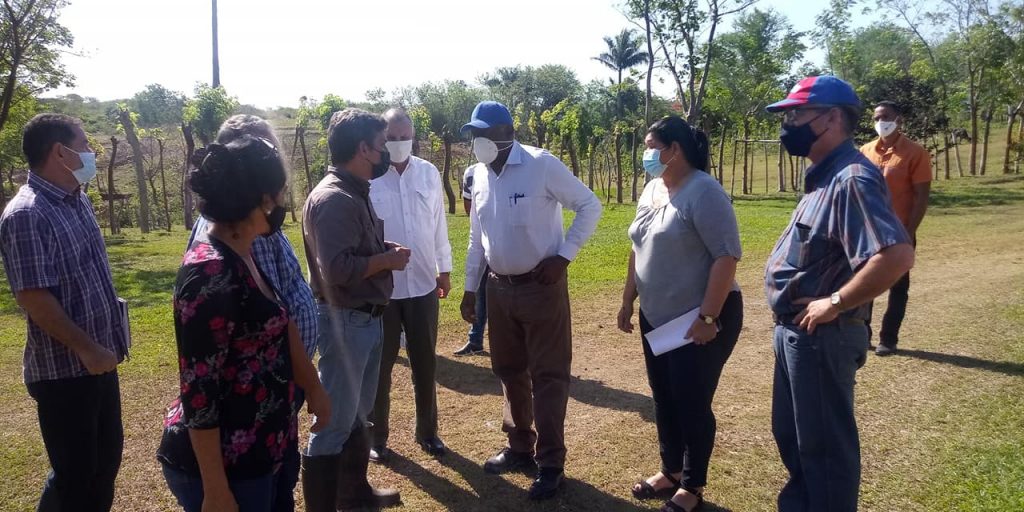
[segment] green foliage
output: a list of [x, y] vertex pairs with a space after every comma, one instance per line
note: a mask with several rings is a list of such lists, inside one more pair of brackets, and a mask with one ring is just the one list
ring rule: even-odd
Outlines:
[[443, 141], [448, 143], [453, 142], [460, 137], [459, 131], [462, 125], [468, 121], [476, 104], [485, 98], [482, 90], [469, 86], [466, 82], [446, 80], [442, 82], [428, 82], [417, 88], [417, 96], [421, 105], [429, 115], [430, 131]]
[[205, 84], [201, 83], [196, 85], [194, 97], [186, 101], [182, 113], [183, 121], [192, 125], [196, 135], [204, 145], [210, 144], [214, 139], [222, 123], [239, 108], [239, 102], [235, 97], [229, 96], [225, 89], [221, 86], [215, 88]]
[[[7, 123], [0, 132], [0, 171], [6, 172], [11, 168], [25, 165], [21, 144], [22, 140], [22, 127], [35, 115], [41, 111], [40, 105], [25, 86], [19, 86], [15, 92], [15, 100], [12, 105]], [[0, 175], [0, 182], [4, 181], [2, 175]]]
[[4, 8], [0, 17], [0, 75], [5, 77], [14, 69], [18, 80], [14, 84], [25, 87], [36, 94], [62, 86], [73, 86], [73, 76], [67, 72], [60, 60], [61, 54], [73, 45], [73, 37], [69, 30], [58, 22], [60, 11], [70, 3], [66, 0], [37, 0], [30, 2], [4, 2], [5, 6], [9, 4], [11, 11]]
[[128, 101], [128, 106], [132, 111], [138, 113], [137, 118], [133, 120], [139, 128], [149, 128], [175, 126], [181, 123], [185, 98], [182, 93], [170, 90], [159, 84], [149, 84], [144, 90], [137, 93]]

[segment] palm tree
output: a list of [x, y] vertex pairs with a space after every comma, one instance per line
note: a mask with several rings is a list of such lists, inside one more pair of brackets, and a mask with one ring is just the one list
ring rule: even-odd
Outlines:
[[212, 88], [220, 87], [219, 53], [218, 46], [218, 17], [217, 0], [212, 0], [212, 61], [213, 73]]
[[621, 88], [623, 71], [648, 62], [651, 56], [640, 48], [643, 43], [642, 38], [636, 36], [632, 29], [624, 29], [613, 38], [608, 36], [603, 38], [609, 50], [593, 58], [610, 69], [617, 72], [617, 109], [616, 116], [622, 115], [621, 94]]

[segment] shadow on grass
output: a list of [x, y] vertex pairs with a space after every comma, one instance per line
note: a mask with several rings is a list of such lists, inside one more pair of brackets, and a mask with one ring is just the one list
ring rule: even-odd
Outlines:
[[172, 295], [178, 269], [172, 270], [137, 270], [123, 269], [114, 273], [115, 291], [128, 301], [131, 307], [142, 307], [158, 305], [164, 305], [170, 308], [172, 303]]
[[1014, 176], [1009, 176], [980, 182], [965, 182], [960, 186], [953, 188], [933, 188], [929, 198], [929, 206], [939, 208], [968, 207], [993, 206], [1024, 202], [1024, 189], [1016, 187], [997, 186], [1004, 184], [1024, 184], [1024, 177]]
[[1016, 377], [1024, 377], [1024, 364], [1007, 361], [994, 361], [967, 356], [901, 348], [894, 355], [919, 359], [971, 369], [979, 369]]
[[528, 500], [527, 491], [513, 484], [501, 476], [488, 474], [483, 471], [481, 462], [472, 461], [455, 452], [449, 451], [446, 455], [438, 459], [439, 463], [459, 474], [468, 484], [472, 491], [466, 490], [431, 472], [410, 459], [394, 453], [390, 465], [392, 469], [442, 504], [448, 510], [470, 511], [519, 510], [589, 510], [610, 511], [649, 510], [634, 502], [610, 494], [580, 480], [567, 477], [561, 490], [553, 499], [535, 503]]
[[[570, 396], [577, 401], [597, 407], [627, 412], [635, 412], [648, 422], [654, 422], [653, 400], [646, 395], [618, 389], [609, 386], [600, 381], [572, 376], [570, 387]], [[501, 383], [489, 368], [447, 358], [439, 355], [437, 359], [437, 369], [436, 380], [439, 385], [459, 393], [474, 396], [489, 395], [502, 396]], [[407, 359], [399, 358], [399, 363], [408, 366]]]

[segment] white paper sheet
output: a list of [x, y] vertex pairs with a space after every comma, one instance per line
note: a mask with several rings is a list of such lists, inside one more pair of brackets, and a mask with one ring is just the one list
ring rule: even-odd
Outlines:
[[661, 326], [647, 333], [646, 337], [653, 354], [657, 356], [688, 344], [694, 340], [684, 337], [693, 323], [698, 318], [700, 307], [691, 310]]

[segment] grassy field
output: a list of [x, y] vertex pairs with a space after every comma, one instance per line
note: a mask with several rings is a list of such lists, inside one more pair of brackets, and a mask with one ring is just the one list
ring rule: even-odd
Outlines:
[[[858, 375], [857, 410], [862, 436], [864, 469], [860, 508], [871, 511], [1024, 510], [1024, 255], [1024, 178], [992, 176], [936, 183], [932, 208], [922, 226], [901, 355], [887, 359], [871, 358]], [[392, 443], [397, 455], [389, 468], [373, 466], [373, 478], [401, 489], [407, 510], [646, 510], [658, 508], [659, 502], [638, 503], [628, 494], [631, 483], [659, 469], [653, 417], [638, 336], [620, 333], [614, 327], [629, 246], [625, 233], [634, 211], [630, 205], [608, 205], [598, 230], [570, 269], [575, 344], [572, 387], [567, 424], [567, 487], [555, 501], [531, 506], [525, 499], [526, 475], [490, 476], [481, 471], [482, 461], [503, 445], [500, 388], [486, 357], [455, 359], [450, 353], [464, 341], [467, 326], [457, 316], [458, 292], [442, 303], [438, 373], [441, 434], [453, 451], [439, 461], [426, 456], [412, 443], [412, 390], [404, 358], [397, 367], [393, 395]], [[712, 510], [770, 511], [785, 475], [770, 434], [771, 325], [761, 286], [764, 260], [794, 206], [793, 197], [736, 201], [745, 254], [737, 275], [746, 297], [746, 326], [716, 396], [719, 431], [707, 494]], [[131, 302], [134, 338], [132, 359], [121, 367], [126, 447], [115, 510], [169, 510], [174, 507], [154, 457], [164, 406], [177, 390], [170, 292], [187, 233], [180, 230], [172, 233], [127, 234], [106, 240], [118, 291]], [[20, 380], [24, 322], [3, 282], [0, 291], [0, 445], [0, 511], [32, 511], [48, 467], [37, 427], [34, 405]], [[467, 226], [465, 215], [448, 217], [456, 258], [454, 288], [461, 291]], [[290, 224], [286, 231], [294, 243], [299, 241], [298, 227]]]

